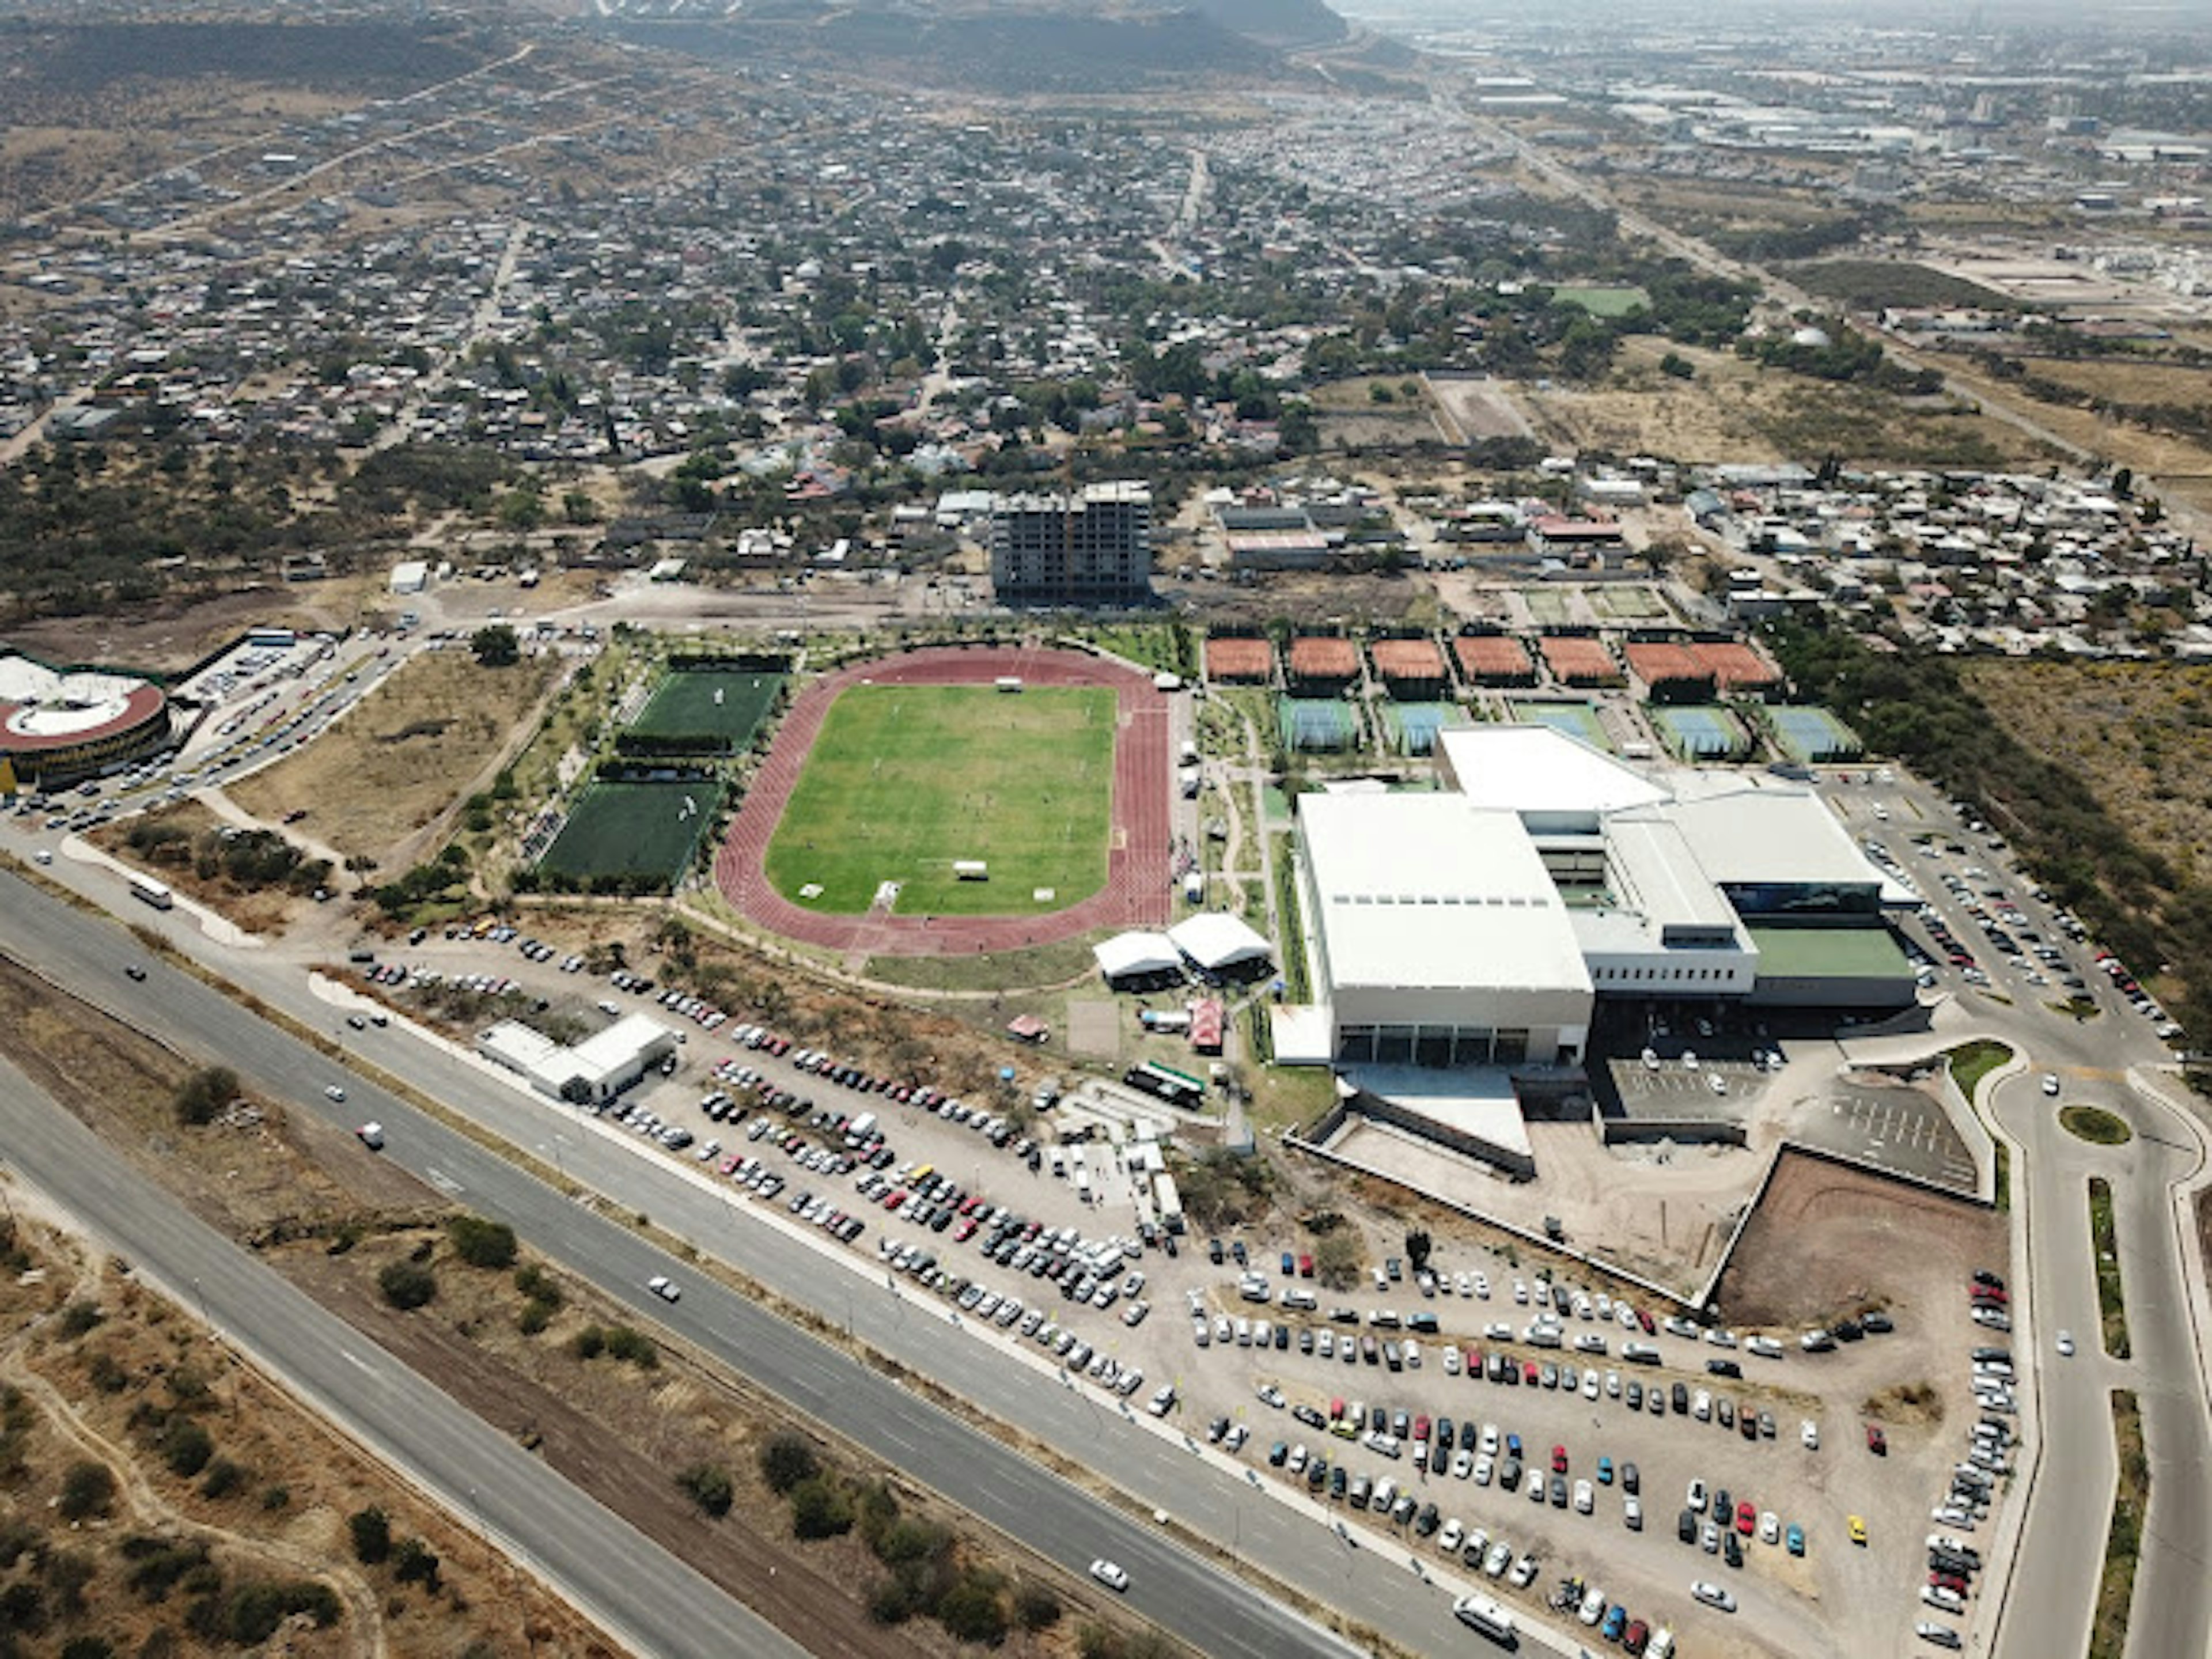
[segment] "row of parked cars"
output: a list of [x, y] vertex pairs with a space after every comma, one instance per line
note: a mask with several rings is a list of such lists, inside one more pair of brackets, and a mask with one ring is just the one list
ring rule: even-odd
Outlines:
[[[1948, 1488], [1930, 1514], [1943, 1530], [1929, 1537], [1928, 1580], [1919, 1591], [1923, 1602], [1936, 1612], [1957, 1617], [1966, 1613], [1974, 1577], [1982, 1565], [1978, 1552], [1964, 1540], [1990, 1513], [1996, 1482], [2008, 1469], [2016, 1440], [2011, 1420], [2016, 1416], [2015, 1377], [2011, 1352], [2005, 1347], [1984, 1345], [1971, 1352], [1971, 1387], [1979, 1413], [1967, 1428], [1966, 1451], [1951, 1470]], [[2005, 1293], [2002, 1277], [1987, 1270], [1977, 1270], [1969, 1282], [1977, 1320]], [[1955, 1627], [1923, 1617], [1915, 1626], [1917, 1635], [1933, 1645], [1956, 1650], [1963, 1644]]]

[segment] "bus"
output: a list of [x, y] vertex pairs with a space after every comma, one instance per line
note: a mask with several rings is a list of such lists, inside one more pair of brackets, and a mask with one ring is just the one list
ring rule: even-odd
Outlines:
[[1206, 1085], [1200, 1079], [1155, 1062], [1147, 1061], [1127, 1070], [1122, 1079], [1125, 1085], [1178, 1107], [1194, 1109], [1203, 1103]]
[[167, 910], [172, 908], [174, 902], [173, 891], [165, 884], [145, 875], [133, 875], [130, 881], [131, 890], [134, 896], [156, 909]]

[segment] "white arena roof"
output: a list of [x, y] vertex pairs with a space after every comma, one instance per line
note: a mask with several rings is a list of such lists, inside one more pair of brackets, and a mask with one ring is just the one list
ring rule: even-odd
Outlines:
[[1176, 948], [1200, 967], [1213, 971], [1243, 963], [1270, 960], [1273, 953], [1267, 939], [1239, 918], [1223, 912], [1201, 912], [1168, 929], [1167, 937]]
[[1566, 989], [1588, 994], [1592, 986], [1567, 910], [1530, 839], [1514, 812], [1479, 809], [1450, 793], [1405, 793], [1380, 798], [1303, 797], [1299, 810], [1321, 912], [1317, 920], [1333, 985], [1389, 988]]
[[1462, 797], [1472, 805], [1534, 816], [1560, 814], [1602, 814], [1665, 801], [1670, 792], [1638, 771], [1568, 734], [1542, 725], [1482, 725], [1443, 727], [1436, 738]]
[[1884, 878], [1818, 793], [1800, 785], [1763, 786], [1751, 774], [1720, 774], [1686, 781], [1667, 812], [1694, 848], [1698, 861], [1712, 882], [1731, 885], [1877, 885]]

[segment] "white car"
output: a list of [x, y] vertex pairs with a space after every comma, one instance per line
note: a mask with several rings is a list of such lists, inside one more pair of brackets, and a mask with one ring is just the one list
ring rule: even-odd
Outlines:
[[2042, 1075], [2041, 1085], [2043, 1092], [2048, 1097], [2057, 1097], [2060, 1091], [2060, 1079], [2056, 1073], [2046, 1073]]
[[1778, 1544], [1780, 1540], [1780, 1525], [1777, 1513], [1770, 1510], [1761, 1513], [1759, 1522], [1759, 1531], [1761, 1540], [1770, 1545]]
[[1601, 1589], [1592, 1585], [1588, 1590], [1581, 1604], [1577, 1615], [1581, 1623], [1587, 1626], [1595, 1626], [1603, 1616], [1607, 1606], [1607, 1599]]
[[1738, 1606], [1732, 1594], [1723, 1586], [1702, 1580], [1693, 1582], [1689, 1590], [1694, 1599], [1723, 1612], [1734, 1613]]
[[672, 1304], [680, 1299], [681, 1289], [665, 1275], [655, 1275], [648, 1279], [647, 1287], [652, 1293]]
[[2070, 1332], [2062, 1328], [2057, 1334], [2057, 1347], [2060, 1356], [2071, 1357], [2075, 1354], [2075, 1342]]
[[333, 1084], [325, 1086], [323, 1091], [327, 1097], [334, 1102], [342, 1103], [346, 1099], [346, 1091], [342, 1086]]
[[1643, 1512], [1639, 1496], [1629, 1495], [1624, 1498], [1624, 1526], [1631, 1531], [1641, 1531], [1643, 1527]]
[[1574, 1510], [1583, 1515], [1590, 1515], [1594, 1509], [1594, 1490], [1591, 1482], [1585, 1478], [1575, 1481], [1572, 1496]]
[[368, 1121], [359, 1126], [356, 1131], [356, 1138], [370, 1151], [380, 1151], [385, 1144], [385, 1134], [382, 1124], [376, 1121]]
[[1463, 1542], [1465, 1534], [1462, 1524], [1457, 1518], [1452, 1518], [1445, 1522], [1437, 1538], [1437, 1548], [1446, 1555], [1456, 1554]]
[[1126, 1592], [1129, 1583], [1128, 1575], [1122, 1568], [1112, 1561], [1102, 1559], [1091, 1561], [1088, 1570], [1091, 1577], [1101, 1583], [1118, 1592]]
[[1803, 1419], [1801, 1427], [1801, 1442], [1807, 1450], [1818, 1450], [1820, 1443], [1820, 1436], [1817, 1424], [1813, 1419]]
[[1539, 1565], [1536, 1556], [1531, 1552], [1523, 1553], [1514, 1565], [1509, 1581], [1516, 1588], [1527, 1588], [1535, 1578]]
[[1261, 1385], [1256, 1391], [1256, 1396], [1262, 1403], [1277, 1409], [1284, 1409], [1286, 1404], [1285, 1399], [1279, 1389], [1272, 1383]]

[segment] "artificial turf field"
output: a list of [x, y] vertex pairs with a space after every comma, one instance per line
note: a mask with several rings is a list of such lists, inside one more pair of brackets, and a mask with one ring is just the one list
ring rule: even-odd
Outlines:
[[704, 825], [710, 821], [720, 794], [716, 786], [704, 782], [605, 782], [590, 784], [540, 862], [540, 867], [583, 881], [598, 877], [649, 877], [672, 882], [689, 860]]
[[774, 701], [785, 677], [773, 672], [692, 670], [669, 672], [629, 729], [641, 735], [660, 738], [707, 738], [724, 739], [732, 752], [749, 743]]
[[[872, 908], [880, 883], [902, 884], [894, 912], [907, 915], [1023, 915], [1066, 908], [1099, 890], [1107, 878], [1117, 698], [1109, 688], [1031, 687], [1010, 695], [988, 685], [854, 685], [832, 702], [767, 850], [765, 871], [775, 889], [791, 902], [830, 914], [860, 914]], [[987, 861], [988, 881], [957, 880], [955, 860]], [[1054, 890], [1049, 900], [1035, 899], [1036, 889]]]

